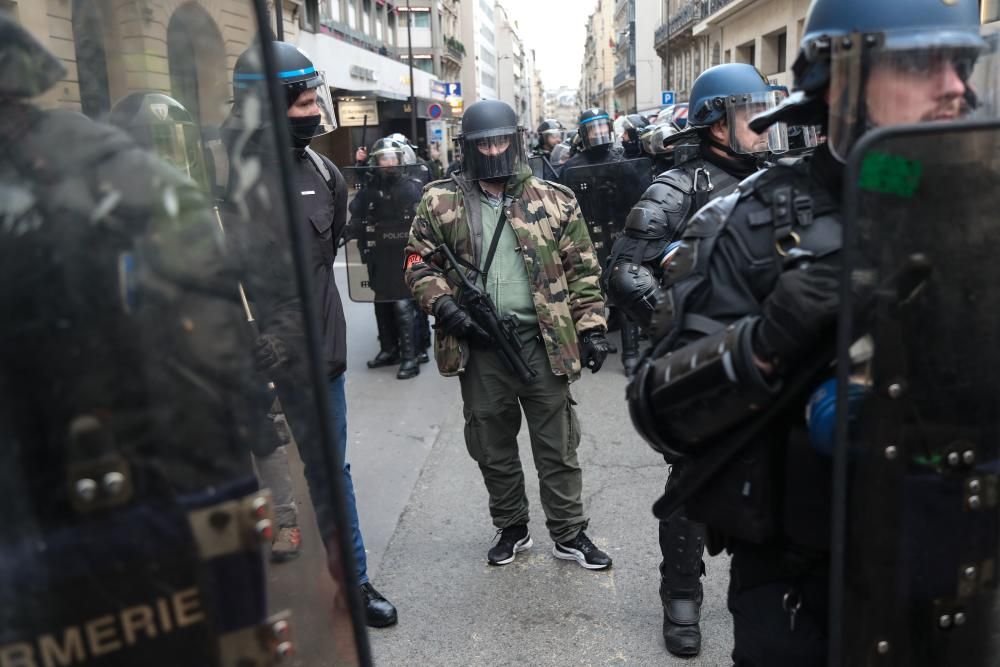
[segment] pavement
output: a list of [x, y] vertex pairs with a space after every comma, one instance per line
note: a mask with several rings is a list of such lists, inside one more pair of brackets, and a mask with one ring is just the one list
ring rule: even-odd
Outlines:
[[[591, 520], [588, 534], [615, 559], [611, 570], [594, 572], [552, 557], [525, 426], [520, 441], [531, 510], [534, 547], [506, 567], [490, 567], [485, 557], [495, 532], [489, 517], [486, 492], [478, 468], [465, 450], [458, 380], [440, 377], [431, 362], [415, 380], [396, 381], [394, 368], [368, 370], [363, 363], [377, 351], [372, 305], [345, 302], [348, 325], [349, 454], [373, 583], [400, 610], [398, 626], [368, 631], [375, 665], [485, 666], [654, 665], [718, 666], [731, 664], [732, 630], [724, 599], [729, 567], [724, 557], [708, 559], [702, 622], [703, 651], [696, 659], [673, 658], [665, 650], [661, 634], [662, 614], [659, 598], [657, 525], [649, 509], [663, 489], [667, 470], [662, 458], [641, 441], [632, 428], [624, 401], [625, 380], [618, 355], [610, 356], [601, 373], [587, 374], [572, 386], [583, 434], [579, 455], [584, 474], [584, 502]], [[291, 664], [312, 667], [338, 664], [336, 644], [327, 634], [323, 600], [331, 584], [321, 574], [323, 559], [313, 527], [303, 524], [305, 551], [301, 559], [272, 569], [276, 605], [292, 606], [301, 653]]]

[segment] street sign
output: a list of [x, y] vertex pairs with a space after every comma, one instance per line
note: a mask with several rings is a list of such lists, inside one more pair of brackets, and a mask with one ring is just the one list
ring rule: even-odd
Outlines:
[[379, 124], [377, 100], [342, 100], [338, 102], [338, 115], [339, 125], [343, 127], [360, 127], [364, 125], [366, 115], [368, 126], [374, 126]]
[[446, 96], [449, 97], [455, 97], [462, 98], [462, 86], [460, 82], [450, 82], [446, 84], [447, 89]]
[[447, 84], [444, 82], [436, 80], [432, 80], [431, 85], [431, 92], [435, 97], [439, 96], [444, 97], [448, 95], [448, 91]]
[[440, 143], [444, 142], [444, 121], [437, 120], [439, 121], [428, 121], [426, 125], [430, 136], [430, 141], [434, 141]]
[[675, 104], [675, 91], [661, 91], [661, 105], [664, 106]]
[[427, 115], [432, 119], [436, 119], [440, 118], [443, 112], [442, 106], [437, 103], [431, 103], [427, 108]]

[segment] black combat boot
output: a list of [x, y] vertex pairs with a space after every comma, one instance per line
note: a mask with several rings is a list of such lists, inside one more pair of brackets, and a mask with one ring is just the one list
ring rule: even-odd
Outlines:
[[620, 325], [622, 348], [622, 353], [621, 360], [627, 375], [631, 376], [635, 367], [638, 363], [639, 351], [639, 330], [638, 325], [630, 320], [621, 312], [621, 321]]
[[399, 349], [401, 362], [396, 377], [401, 380], [412, 378], [418, 375], [420, 371], [417, 356], [417, 339], [418, 333], [414, 305], [410, 299], [394, 302], [397, 329], [399, 334]]
[[372, 369], [392, 365], [399, 363], [399, 354], [397, 344], [394, 309], [392, 303], [375, 303], [374, 305], [380, 351], [372, 360], [367, 361], [367, 366]]
[[663, 635], [666, 647], [671, 654], [682, 657], [698, 656], [701, 647], [700, 612], [703, 599], [703, 590], [700, 578], [704, 572], [703, 556], [705, 537], [704, 525], [693, 522], [678, 513], [669, 520], [660, 522], [660, 544], [664, 559], [660, 567], [661, 578], [660, 595], [664, 610]]
[[428, 315], [416, 305], [415, 307], [417, 322], [417, 326], [419, 333], [417, 351], [417, 359], [420, 364], [428, 363], [430, 359], [427, 351], [431, 345], [431, 332]]

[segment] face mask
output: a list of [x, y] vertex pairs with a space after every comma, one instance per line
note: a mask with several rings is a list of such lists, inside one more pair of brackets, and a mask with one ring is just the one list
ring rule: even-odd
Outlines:
[[299, 117], [289, 118], [289, 128], [293, 147], [300, 149], [304, 149], [315, 135], [320, 123], [321, 119], [319, 115]]

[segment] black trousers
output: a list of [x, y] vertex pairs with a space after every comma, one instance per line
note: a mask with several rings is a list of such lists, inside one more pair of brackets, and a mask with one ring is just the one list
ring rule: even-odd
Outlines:
[[[759, 582], [762, 563], [756, 562], [759, 554], [746, 552], [737, 547], [733, 549], [728, 597], [728, 607], [733, 619], [734, 637], [733, 659], [735, 667], [822, 667], [826, 666], [828, 630], [829, 581], [827, 577], [809, 574], [768, 581], [764, 583]], [[798, 605], [793, 627], [790, 609]]]

